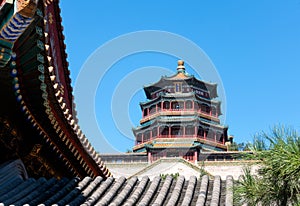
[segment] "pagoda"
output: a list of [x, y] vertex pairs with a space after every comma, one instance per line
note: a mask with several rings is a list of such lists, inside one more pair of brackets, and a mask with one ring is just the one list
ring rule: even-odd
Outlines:
[[184, 61], [179, 60], [176, 74], [169, 77], [164, 76], [156, 83], [143, 87], [148, 101], [140, 103], [142, 114], [142, 118], [139, 126], [133, 129], [135, 140], [134, 152], [143, 153], [147, 153], [149, 163], [163, 157], [182, 157], [190, 162], [199, 161], [199, 153], [204, 152], [227, 151], [226, 143], [229, 139], [227, 133], [228, 127], [222, 125], [219, 118], [222, 114], [221, 109], [221, 102], [215, 99], [218, 97], [217, 90], [217, 84], [202, 81], [187, 73], [184, 65]]

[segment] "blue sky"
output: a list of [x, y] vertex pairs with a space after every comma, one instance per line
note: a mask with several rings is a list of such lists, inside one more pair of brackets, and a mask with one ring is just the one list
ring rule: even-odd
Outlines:
[[[186, 2], [180, 1], [99, 1], [93, 0], [88, 3], [77, 4], [66, 1], [61, 1], [62, 17], [73, 86], [84, 64], [88, 59], [98, 48], [121, 35], [144, 30], [153, 30], [164, 31], [179, 35], [193, 42], [205, 52], [214, 65], [222, 81], [226, 96], [226, 118], [223, 116], [224, 124], [229, 126], [229, 133], [235, 136], [235, 142], [249, 142], [258, 131], [268, 131], [274, 125], [281, 124], [293, 127], [299, 131], [300, 127], [300, 110], [298, 106], [300, 101], [299, 83], [300, 71], [300, 0], [272, 0], [240, 1], [236, 0], [218, 1], [204, 1], [194, 0]], [[99, 83], [95, 97], [95, 108], [78, 108], [79, 123], [97, 151], [104, 152], [112, 152], [100, 140], [99, 134], [90, 127], [91, 123], [87, 119], [82, 120], [81, 116], [89, 110], [93, 110], [103, 136], [116, 151], [125, 151], [133, 146], [133, 135], [127, 138], [132, 126], [137, 126], [141, 117], [139, 102], [147, 100], [141, 87], [159, 80], [161, 75], [168, 75], [176, 71], [178, 57], [170, 55], [152, 52], [146, 52], [126, 56], [111, 66]], [[120, 90], [120, 83], [128, 81], [136, 81], [130, 75], [146, 67], [150, 67], [151, 75], [145, 73], [145, 83], [140, 83], [140, 90], [124, 96], [124, 102], [119, 102], [112, 104], [116, 90]], [[126, 136], [112, 111], [119, 111], [122, 108], [130, 117], [130, 121], [124, 120], [127, 131]], [[193, 75], [195, 70], [203, 68], [191, 68], [187, 64], [187, 71]], [[126, 42], [115, 50], [121, 50], [126, 46]], [[101, 69], [101, 62], [106, 60], [99, 59], [99, 72]], [[79, 97], [75, 95], [75, 103]], [[111, 105], [118, 106], [116, 110]], [[126, 99], [129, 95], [133, 98]]]

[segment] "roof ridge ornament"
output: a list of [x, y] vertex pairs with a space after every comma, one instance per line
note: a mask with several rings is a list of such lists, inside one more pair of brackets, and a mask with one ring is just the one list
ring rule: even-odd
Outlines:
[[178, 65], [177, 69], [178, 73], [181, 72], [181, 73], [185, 73], [185, 71], [184, 60], [178, 60]]

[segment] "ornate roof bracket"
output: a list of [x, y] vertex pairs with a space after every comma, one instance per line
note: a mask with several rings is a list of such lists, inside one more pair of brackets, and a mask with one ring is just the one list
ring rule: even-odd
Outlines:
[[35, 12], [36, 12], [38, 0], [17, 0], [16, 3], [16, 8], [17, 8], [15, 12], [10, 18], [2, 27], [0, 31], [0, 68], [3, 68], [9, 61], [11, 57], [12, 53], [12, 49], [13, 45], [15, 42], [23, 33], [31, 23], [33, 21]]

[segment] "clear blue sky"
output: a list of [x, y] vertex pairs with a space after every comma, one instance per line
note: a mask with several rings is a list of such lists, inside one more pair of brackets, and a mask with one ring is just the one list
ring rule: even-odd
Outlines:
[[[235, 136], [235, 142], [249, 142], [258, 131], [269, 131], [270, 127], [279, 124], [291, 126], [300, 131], [300, 91], [300, 0], [266, 0], [244, 1], [232, 0], [206, 1], [194, 0], [185, 2], [181, 1], [136, 1], [105, 1], [93, 0], [86, 3], [75, 4], [75, 2], [61, 1], [61, 6], [65, 38], [73, 85], [83, 65], [95, 50], [116, 37], [132, 32], [144, 30], [153, 30], [166, 31], [185, 37], [199, 46], [209, 57], [215, 66], [222, 80], [226, 96], [226, 116], [224, 124], [229, 126], [229, 133]], [[105, 137], [117, 151], [125, 151], [133, 146], [133, 137], [125, 137], [120, 131], [120, 126], [115, 124], [111, 110], [114, 91], [123, 80], [130, 79], [128, 74], [133, 74], [141, 68], [153, 66], [171, 69], [164, 73], [168, 75], [176, 70], [178, 57], [150, 52], [126, 56], [111, 67], [99, 84], [95, 98], [95, 113], [99, 125]], [[146, 85], [157, 81], [164, 72], [158, 69], [140, 85], [140, 90], [133, 92], [131, 101], [118, 102], [118, 107], [129, 113], [131, 126], [137, 126], [142, 115], [138, 103], [147, 99], [142, 91], [142, 85]], [[85, 112], [82, 108], [79, 113], [80, 125], [98, 152], [111, 152], [106, 146], [99, 141], [98, 135], [85, 119], [84, 123], [80, 118]], [[99, 70], [101, 70], [101, 62], [105, 60], [99, 59]], [[117, 49], [122, 50], [125, 45], [121, 45]], [[192, 69], [187, 69], [188, 73], [193, 73]]]

